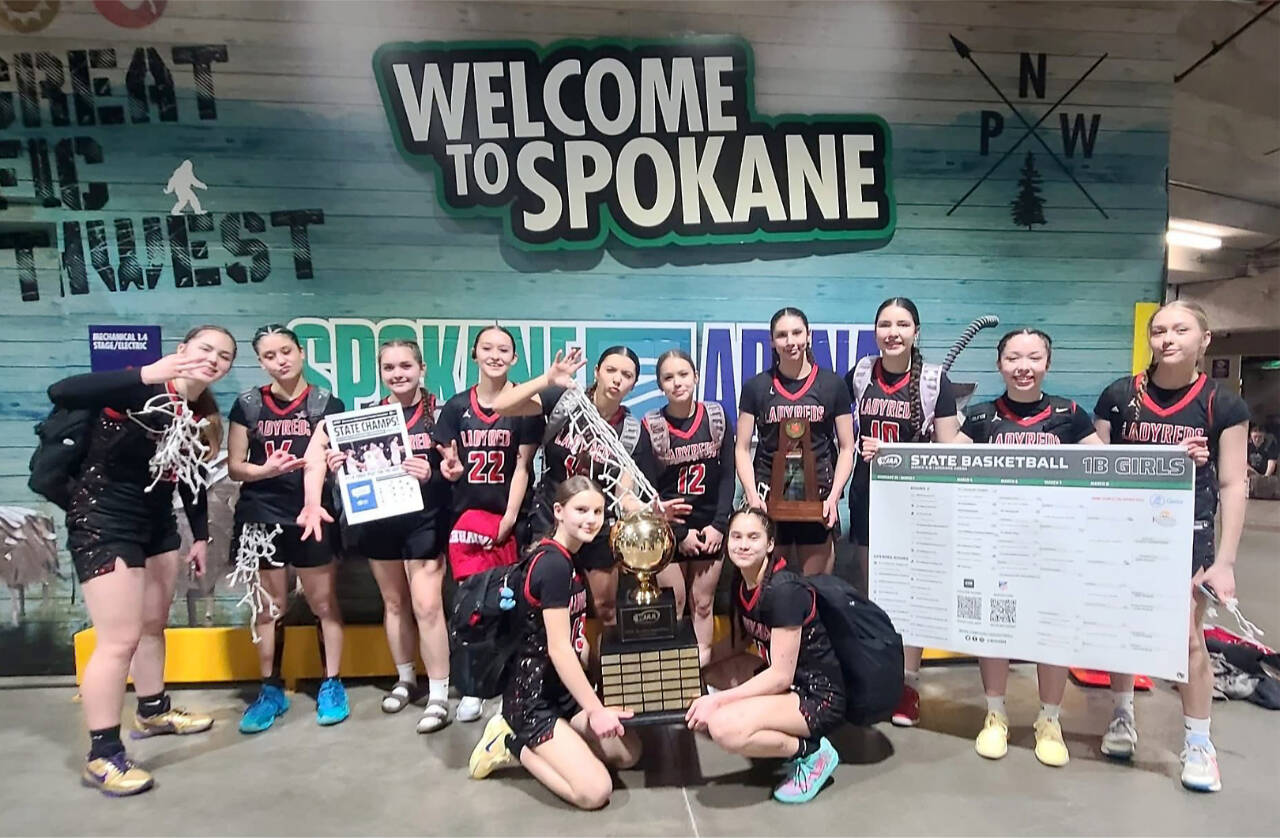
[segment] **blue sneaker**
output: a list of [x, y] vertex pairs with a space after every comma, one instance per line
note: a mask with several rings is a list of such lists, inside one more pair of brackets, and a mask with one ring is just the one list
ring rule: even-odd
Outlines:
[[246, 709], [239, 724], [239, 731], [246, 734], [262, 732], [271, 727], [277, 717], [281, 716], [289, 709], [290, 703], [281, 688], [268, 684], [263, 684], [257, 698]]
[[338, 677], [325, 679], [320, 686], [317, 701], [317, 723], [322, 726], [334, 725], [340, 723], [348, 718], [350, 714], [349, 704], [344, 686]]
[[834, 772], [839, 762], [839, 755], [829, 741], [823, 736], [818, 750], [806, 757], [792, 760], [788, 764], [788, 775], [772, 794], [778, 802], [795, 804], [808, 802], [814, 798]]

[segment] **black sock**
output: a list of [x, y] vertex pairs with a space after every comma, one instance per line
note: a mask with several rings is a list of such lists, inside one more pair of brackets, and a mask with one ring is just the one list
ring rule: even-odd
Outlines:
[[284, 688], [284, 682], [282, 678], [273, 675], [262, 680], [265, 686], [271, 686], [283, 690]]
[[88, 759], [108, 758], [125, 750], [121, 740], [121, 726], [117, 724], [112, 727], [89, 731], [91, 747]]
[[816, 752], [820, 746], [820, 741], [812, 738], [801, 738], [794, 758], [802, 759]]
[[143, 696], [139, 695], [137, 698], [138, 706], [138, 715], [145, 717], [152, 717], [166, 712], [170, 710], [171, 705], [169, 697], [165, 691], [151, 696]]

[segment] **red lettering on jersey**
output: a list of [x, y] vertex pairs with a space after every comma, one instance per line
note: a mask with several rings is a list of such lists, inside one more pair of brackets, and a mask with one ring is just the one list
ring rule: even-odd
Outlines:
[[508, 447], [511, 443], [511, 431], [507, 429], [465, 429], [460, 432], [462, 445], [467, 448], [502, 447]]
[[1048, 445], [1060, 444], [1062, 441], [1055, 433], [1027, 431], [1010, 431], [995, 434], [990, 441], [993, 444], [1015, 444]]
[[909, 401], [872, 397], [861, 400], [859, 407], [860, 416], [905, 419], [911, 419], [911, 406]]
[[825, 409], [824, 405], [804, 404], [775, 404], [769, 406], [764, 422], [768, 424], [779, 424], [788, 419], [805, 419], [811, 422], [822, 422], [825, 417]]
[[1158, 444], [1179, 444], [1186, 439], [1197, 436], [1207, 436], [1205, 428], [1173, 424], [1165, 422], [1150, 422], [1146, 421], [1134, 422], [1126, 420], [1122, 427], [1122, 438], [1127, 442]]

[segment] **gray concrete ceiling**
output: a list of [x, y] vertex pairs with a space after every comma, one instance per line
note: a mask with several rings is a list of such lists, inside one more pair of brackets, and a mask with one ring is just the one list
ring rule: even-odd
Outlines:
[[[1198, 251], [1171, 245], [1169, 281], [1176, 283], [1275, 274], [1280, 263], [1280, 10], [1278, 6], [1176, 84], [1173, 105], [1170, 159], [1170, 217], [1214, 226], [1224, 243], [1221, 251]], [[1172, 11], [1182, 14], [1178, 28], [1179, 74], [1268, 6], [1269, 2], [1204, 2], [1171, 4]]]

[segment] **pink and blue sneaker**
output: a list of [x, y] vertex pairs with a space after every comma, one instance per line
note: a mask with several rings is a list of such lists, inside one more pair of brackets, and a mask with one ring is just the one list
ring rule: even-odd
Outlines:
[[818, 749], [806, 757], [793, 759], [787, 765], [788, 776], [773, 792], [774, 799], [782, 803], [795, 804], [808, 802], [814, 798], [833, 774], [839, 763], [839, 755], [827, 738], [821, 737]]

